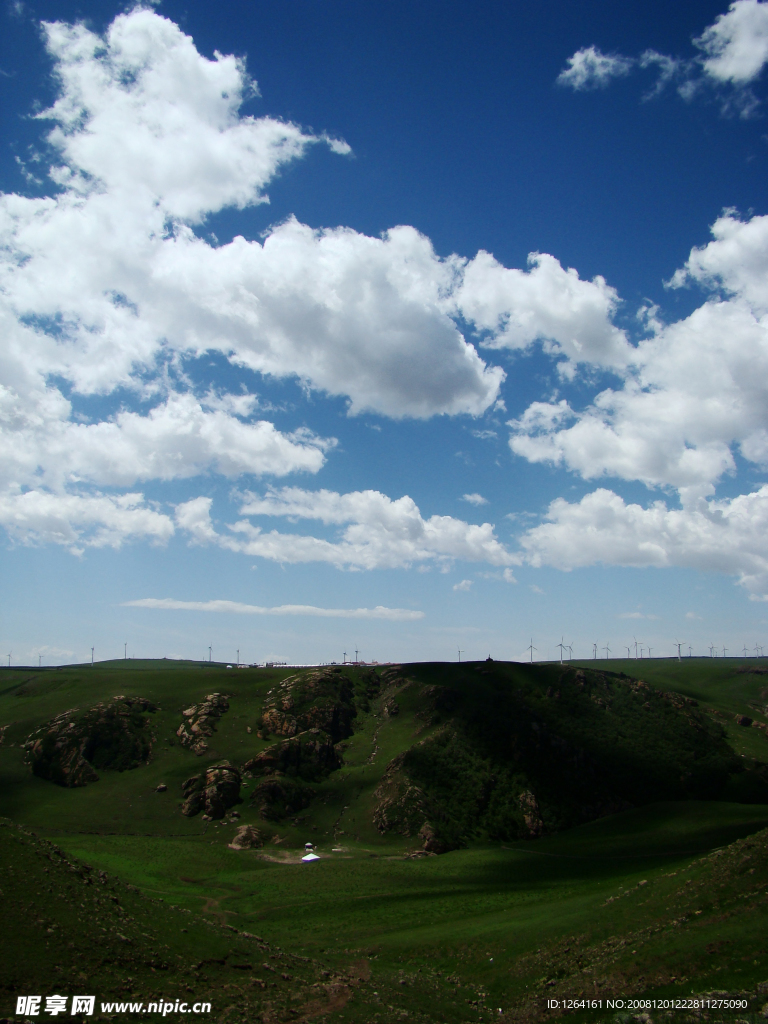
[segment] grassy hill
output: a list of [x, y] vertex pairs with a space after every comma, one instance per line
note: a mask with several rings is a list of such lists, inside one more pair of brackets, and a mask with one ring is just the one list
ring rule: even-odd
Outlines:
[[[416, 665], [295, 672], [172, 662], [120, 662], [60, 669], [0, 671], [0, 813], [11, 823], [0, 829], [0, 856], [15, 869], [3, 898], [18, 909], [9, 927], [21, 940], [0, 977], [7, 1000], [35, 979], [76, 978], [77, 962], [86, 963], [101, 992], [152, 992], [158, 968], [115, 935], [111, 900], [65, 869], [58, 901], [46, 841], [56, 844], [67, 860], [120, 879], [120, 900], [132, 900], [130, 913], [146, 950], [164, 950], [166, 989], [212, 993], [215, 1020], [289, 1020], [325, 1013], [333, 1020], [463, 1021], [495, 1019], [535, 1020], [547, 1015], [546, 997], [742, 988], [757, 1006], [768, 968], [762, 944], [766, 921], [768, 795], [764, 783], [765, 729], [737, 723], [737, 715], [765, 725], [768, 681], [755, 660], [693, 659], [688, 662], [603, 662], [560, 665]], [[238, 774], [241, 799], [212, 820], [182, 813], [185, 782], [224, 762]], [[259, 988], [266, 974], [231, 966], [259, 959], [226, 925], [261, 936], [271, 951], [301, 958], [275, 990]], [[88, 755], [98, 781], [66, 786], [35, 773], [33, 738], [48, 737], [47, 759]], [[96, 897], [48, 932], [50, 908], [63, 915], [69, 898], [63, 881]], [[265, 841], [261, 849], [235, 851], [229, 845], [242, 825], [253, 825]], [[315, 841], [322, 859], [310, 865], [299, 862], [304, 842]], [[218, 717], [207, 714], [206, 698], [217, 693], [228, 706]], [[194, 958], [217, 963], [201, 976], [184, 973]], [[40, 902], [31, 916], [23, 913], [26, 892], [39, 892]], [[91, 929], [81, 919], [86, 909], [104, 921]], [[147, 741], [149, 758], [132, 765]], [[192, 750], [181, 726], [203, 750]]]

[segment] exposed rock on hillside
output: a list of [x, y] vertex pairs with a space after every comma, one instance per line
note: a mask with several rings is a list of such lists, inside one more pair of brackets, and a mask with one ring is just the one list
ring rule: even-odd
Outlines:
[[297, 674], [287, 678], [271, 690], [266, 699], [261, 717], [259, 735], [264, 738], [271, 734], [283, 738], [243, 764], [243, 771], [262, 780], [253, 790], [251, 800], [265, 818], [277, 820], [308, 805], [315, 793], [306, 783], [319, 780], [342, 766], [341, 741], [352, 734], [354, 721], [358, 714], [356, 702], [366, 711], [368, 696], [378, 691], [378, 675], [374, 672], [358, 679], [355, 685], [339, 666]]
[[544, 822], [541, 817], [539, 805], [533, 793], [529, 790], [525, 790], [520, 794], [519, 799], [520, 806], [523, 812], [523, 818], [530, 837], [536, 837], [542, 834], [545, 830]]
[[309, 806], [315, 794], [314, 790], [300, 779], [290, 776], [273, 775], [258, 783], [252, 791], [250, 800], [252, 805], [258, 809], [260, 814], [267, 820], [277, 821]]
[[265, 702], [260, 725], [262, 735], [291, 737], [311, 729], [318, 729], [327, 733], [335, 744], [352, 734], [352, 720], [356, 717], [353, 687], [339, 666], [300, 674], [287, 678], [271, 691]]
[[235, 836], [229, 846], [232, 850], [241, 850], [261, 848], [264, 844], [264, 839], [260, 831], [252, 825], [243, 825], [238, 828]]
[[411, 781], [404, 769], [406, 754], [401, 754], [392, 760], [387, 767], [380, 783], [374, 793], [375, 809], [372, 817], [376, 828], [383, 833], [392, 831], [408, 838], [419, 833], [426, 821], [426, 799], [423, 790]]
[[228, 809], [241, 801], [239, 796], [241, 783], [240, 773], [227, 761], [210, 767], [203, 773], [190, 777], [182, 783], [185, 800], [182, 806], [182, 813], [192, 817], [202, 811], [214, 819], [222, 818]]
[[289, 773], [310, 781], [318, 779], [341, 766], [342, 758], [330, 735], [318, 729], [314, 728], [272, 745], [243, 765], [243, 770], [257, 776]]
[[201, 704], [193, 705], [182, 712], [186, 720], [181, 724], [177, 731], [177, 735], [182, 745], [188, 747], [197, 755], [202, 755], [208, 748], [206, 738], [211, 736], [215, 730], [217, 722], [229, 709], [229, 703], [225, 695], [214, 693], [207, 696]]
[[44, 725], [29, 737], [25, 743], [26, 759], [35, 775], [68, 788], [79, 787], [99, 780], [96, 769], [121, 771], [135, 768], [150, 758], [152, 740], [150, 720], [144, 716], [155, 711], [157, 707], [144, 698], [119, 696], [108, 702], [103, 702], [83, 713], [73, 709], [63, 713]]

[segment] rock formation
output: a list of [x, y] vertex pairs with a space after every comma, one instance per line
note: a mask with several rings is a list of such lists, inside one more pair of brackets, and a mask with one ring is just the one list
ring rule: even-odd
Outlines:
[[65, 712], [44, 725], [28, 738], [25, 744], [26, 759], [34, 774], [68, 788], [80, 787], [99, 780], [96, 769], [121, 771], [135, 768], [150, 758], [152, 740], [150, 720], [144, 716], [155, 711], [157, 707], [144, 698], [119, 696], [108, 702], [102, 702], [82, 714], [77, 708]]
[[234, 850], [241, 850], [261, 848], [264, 844], [264, 839], [260, 831], [252, 825], [243, 825], [238, 828], [235, 836], [228, 847]]
[[317, 728], [313, 728], [272, 745], [248, 761], [243, 766], [243, 771], [257, 776], [289, 773], [310, 781], [318, 779], [341, 766], [342, 758], [330, 735]]
[[[243, 772], [260, 780], [252, 791], [251, 800], [265, 818], [275, 820], [308, 806], [315, 793], [307, 783], [320, 780], [342, 765], [341, 741], [351, 735], [357, 711], [352, 683], [339, 666], [297, 674], [287, 678], [273, 688], [267, 696], [260, 721], [259, 735], [263, 738], [273, 735], [281, 739], [243, 764]], [[369, 679], [365, 684], [362, 697], [365, 702], [372, 687]]]
[[202, 811], [213, 819], [221, 819], [229, 808], [240, 802], [240, 792], [241, 780], [240, 773], [227, 761], [208, 767], [205, 772], [191, 777], [182, 783], [182, 788], [185, 799], [182, 808], [182, 813], [188, 816], [194, 816]]
[[177, 731], [177, 735], [182, 745], [189, 748], [197, 755], [201, 755], [209, 748], [206, 740], [215, 731], [217, 722], [230, 707], [226, 696], [218, 693], [213, 693], [205, 697], [204, 702], [192, 706], [183, 711], [186, 721], [181, 724]]
[[335, 744], [352, 734], [352, 721], [357, 715], [351, 683], [339, 667], [312, 671], [287, 678], [271, 691], [265, 702], [261, 720], [261, 735], [291, 737], [308, 730], [319, 729], [328, 734]]
[[425, 794], [422, 789], [411, 781], [404, 769], [405, 755], [401, 754], [394, 758], [387, 767], [380, 783], [374, 792], [375, 809], [373, 815], [373, 822], [380, 833], [392, 831], [407, 837], [418, 834], [426, 822]]

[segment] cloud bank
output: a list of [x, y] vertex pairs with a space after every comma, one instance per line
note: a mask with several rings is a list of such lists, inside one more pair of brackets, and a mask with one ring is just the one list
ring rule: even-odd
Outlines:
[[455, 560], [479, 562], [500, 566], [519, 564], [519, 557], [508, 551], [496, 537], [492, 524], [474, 525], [451, 517], [434, 515], [425, 520], [414, 501], [408, 496], [393, 500], [380, 492], [370, 490], [343, 494], [326, 490], [310, 491], [298, 488], [285, 488], [278, 490], [268, 490], [265, 495], [247, 494], [239, 512], [242, 517], [278, 517], [314, 520], [327, 526], [344, 527], [339, 537], [330, 540], [313, 535], [264, 530], [247, 518], [228, 524], [226, 534], [217, 530], [211, 518], [211, 499], [200, 497], [177, 507], [176, 521], [198, 544], [213, 544], [228, 550], [287, 564], [325, 562], [341, 568], [358, 569], [406, 568], [418, 563], [434, 562], [446, 568]]
[[168, 598], [164, 599], [146, 598], [122, 603], [121, 607], [132, 607], [159, 610], [171, 610], [194, 611], [267, 616], [300, 616], [330, 618], [371, 619], [393, 621], [414, 621], [422, 619], [425, 615], [423, 611], [383, 607], [348, 609], [325, 608], [308, 605], [285, 605], [270, 607], [265, 607], [226, 600], [214, 600], [203, 602], [180, 601]]

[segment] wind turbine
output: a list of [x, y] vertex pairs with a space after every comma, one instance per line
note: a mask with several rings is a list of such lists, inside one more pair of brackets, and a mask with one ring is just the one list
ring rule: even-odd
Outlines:
[[41, 653], [40, 655], [39, 653], [39, 667], [41, 667], [42, 657]]
[[239, 668], [239, 649], [237, 649], [237, 661], [236, 663]]
[[726, 657], [727, 652], [727, 648], [725, 647], [723, 647], [722, 657]]
[[537, 650], [538, 649], [534, 647], [532, 642], [532, 638], [531, 637], [531, 642], [528, 649], [526, 650], [530, 651], [530, 657], [531, 665], [533, 662], [533, 652]]
[[744, 645], [743, 650], [743, 656], [746, 657], [747, 657], [748, 651], [746, 647], [746, 645]]
[[343, 654], [343, 664], [346, 664], [346, 651], [344, 651]]
[[608, 660], [610, 652], [610, 648], [609, 644], [605, 644], [607, 645], [602, 649], [606, 652], [606, 660]]
[[124, 660], [127, 660], [127, 642], [125, 642], [124, 645]]
[[677, 646], [678, 652], [678, 661], [681, 661], [681, 654], [680, 650], [681, 646], [686, 642], [681, 642], [675, 641], [675, 645]]
[[598, 645], [595, 641], [595, 643], [593, 643], [593, 657], [596, 661], [597, 657], [597, 655]]
[[692, 657], [692, 648], [689, 644], [689, 658]]
[[569, 651], [569, 660], [572, 660], [573, 654], [573, 646], [569, 644], [568, 646], [567, 644], [567, 648]]
[[461, 649], [458, 649], [458, 656], [459, 664], [461, 661], [461, 654], [464, 653]]
[[92, 667], [94, 663], [94, 647], [91, 647], [92, 659]]
[[652, 649], [649, 645], [648, 649], [649, 655], [648, 655], [650, 660], [652, 653]]
[[8, 666], [10, 669], [10, 664], [11, 660], [12, 652], [9, 652], [7, 656], [8, 658]]
[[209, 664], [212, 663], [212, 645], [213, 644], [209, 645]]
[[629, 659], [631, 655], [631, 646], [627, 646], [625, 645], [627, 652], [627, 658]]
[[355, 648], [355, 664], [359, 664], [359, 650]]
[[555, 646], [560, 648], [560, 664], [563, 664], [563, 651], [565, 648], [563, 641], [564, 638], [561, 637], [561, 642]]
[[635, 651], [635, 658], [637, 661], [638, 655], [638, 643], [637, 638], [633, 636]]

